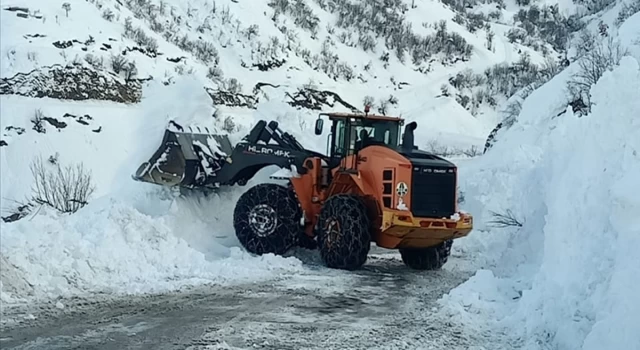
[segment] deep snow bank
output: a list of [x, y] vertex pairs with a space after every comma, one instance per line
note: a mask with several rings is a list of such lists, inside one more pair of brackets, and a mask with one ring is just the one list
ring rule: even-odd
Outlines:
[[[505, 133], [492, 151], [479, 159], [463, 162], [461, 189], [466, 193], [465, 209], [476, 215], [476, 230], [456, 248], [478, 257], [476, 261], [485, 269], [443, 298], [444, 312], [457, 319], [485, 330], [513, 335], [516, 341], [511, 348], [584, 350], [607, 349], [640, 349], [640, 302], [637, 297], [640, 256], [637, 252], [640, 241], [640, 69], [637, 58], [627, 55], [612, 72], [607, 72], [591, 90], [594, 107], [589, 115], [579, 118], [569, 110], [558, 116], [563, 110], [566, 80], [575, 67], [570, 67], [531, 95], [524, 104], [518, 123]], [[503, 229], [491, 228], [487, 223], [491, 220], [490, 211], [503, 212], [510, 209], [524, 225]], [[637, 14], [634, 23], [640, 24]]]
[[[209, 96], [195, 79], [185, 78], [168, 87], [154, 82], [145, 89], [143, 100], [139, 105], [131, 106], [94, 102], [72, 102], [2, 96], [2, 130], [9, 125], [26, 129], [21, 133], [12, 133], [6, 138], [9, 145], [1, 148], [2, 209], [12, 206], [11, 200], [22, 200], [29, 195], [33, 179], [28, 168], [34, 157], [41, 156], [45, 159], [55, 154], [60, 164], [82, 163], [94, 176], [96, 191], [89, 205], [72, 215], [62, 215], [45, 208], [37, 209], [28, 217], [13, 223], [0, 223], [1, 239], [0, 295], [4, 306], [26, 300], [83, 294], [90, 292], [136, 293], [171, 290], [187, 284], [236, 282], [268, 278], [282, 271], [295, 271], [302, 267], [298, 259], [271, 256], [253, 257], [241, 250], [233, 232], [231, 220], [234, 204], [245, 188], [230, 188], [208, 197], [195, 193], [182, 197], [159, 186], [133, 181], [131, 176], [142, 162], [146, 161], [160, 144], [168, 120], [173, 119], [184, 125], [207, 126], [212, 132], [219, 132], [220, 121], [212, 117], [214, 110]], [[68, 126], [59, 130], [45, 123], [46, 133], [38, 133], [30, 128], [35, 108], [40, 108], [46, 116], [66, 121]], [[91, 116], [89, 126], [73, 122], [66, 114]], [[270, 175], [268, 169], [253, 180], [264, 181]], [[100, 129], [99, 133], [86, 128]]]
[[13, 298], [67, 296], [89, 292], [137, 293], [156, 292], [175, 289], [188, 284], [238, 282], [271, 277], [270, 272], [300, 268], [300, 261], [271, 256], [251, 257], [236, 247], [212, 246], [225, 232], [215, 225], [208, 227], [208, 239], [198, 245], [197, 236], [206, 229], [199, 220], [181, 219], [173, 215], [157, 216], [146, 215], [126, 204], [111, 198], [104, 198], [84, 208], [74, 215], [63, 217], [46, 209], [31, 221], [22, 220], [10, 225], [3, 226], [2, 239], [2, 298], [3, 302], [20, 301]]

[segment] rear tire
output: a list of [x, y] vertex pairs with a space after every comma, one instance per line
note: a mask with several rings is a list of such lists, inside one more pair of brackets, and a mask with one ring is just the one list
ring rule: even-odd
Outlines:
[[317, 239], [321, 257], [328, 267], [347, 270], [354, 270], [359, 268], [366, 262], [371, 242], [370, 231], [370, 219], [367, 214], [366, 207], [358, 196], [341, 194], [330, 197], [324, 204], [319, 217], [317, 227]]
[[439, 270], [448, 261], [453, 241], [449, 240], [433, 247], [412, 249], [408, 248], [403, 249], [399, 249], [404, 264], [409, 267], [416, 270]]
[[237, 238], [246, 250], [254, 254], [260, 255], [270, 253], [281, 255], [285, 253], [296, 244], [301, 230], [300, 221], [302, 213], [297, 199], [292, 189], [276, 184], [260, 184], [249, 189], [239, 198], [234, 211], [234, 226]]

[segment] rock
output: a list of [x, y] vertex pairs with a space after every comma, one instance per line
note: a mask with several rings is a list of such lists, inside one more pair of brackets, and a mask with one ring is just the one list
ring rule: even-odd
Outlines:
[[168, 57], [166, 58], [168, 62], [169, 61], [174, 63], [178, 63], [180, 62], [184, 59], [186, 59], [186, 57], [182, 56], [180, 57], [172, 58]]
[[55, 127], [59, 130], [64, 128], [68, 125], [65, 122], [57, 120], [57, 119], [50, 117], [44, 117], [43, 120], [47, 121], [49, 124]]
[[46, 97], [65, 100], [95, 100], [112, 101], [122, 103], [135, 103], [140, 102], [142, 90], [140, 82], [134, 80], [123, 83], [118, 77], [110, 74], [106, 71], [80, 66], [67, 66], [55, 65], [40, 68], [28, 73], [19, 73], [10, 78], [0, 78], [0, 95], [17, 95], [29, 97]]
[[73, 46], [73, 42], [69, 40], [70, 41], [57, 41], [52, 43], [54, 47], [61, 49], [65, 49], [70, 47]]
[[338, 94], [330, 91], [322, 91], [309, 88], [301, 88], [293, 95], [287, 93], [286, 96], [291, 100], [286, 102], [291, 106], [315, 110], [322, 110], [324, 106], [332, 108], [339, 104], [349, 109], [353, 112], [360, 112], [357, 108], [343, 100]]
[[15, 127], [10, 125], [6, 127], [5, 130], [10, 131], [15, 130], [15, 132], [19, 135], [24, 134], [26, 130], [24, 128], [20, 127]]
[[259, 71], [268, 71], [277, 68], [281, 67], [287, 61], [284, 59], [280, 60], [276, 59], [272, 60], [270, 60], [266, 62], [262, 63], [257, 63], [252, 65], [253, 67], [257, 67]]
[[63, 118], [71, 118], [75, 120], [80, 124], [85, 125], [89, 125], [89, 122], [85, 121], [88, 120], [93, 120], [93, 118], [87, 114], [86, 114], [83, 116], [78, 116], [67, 113], [66, 112], [63, 116]]
[[213, 101], [213, 105], [221, 105], [233, 107], [245, 107], [255, 109], [258, 102], [258, 100], [255, 96], [240, 94], [242, 93], [233, 93], [228, 91], [218, 90], [214, 90], [206, 87], [207, 94], [208, 93]]
[[28, 14], [29, 10], [28, 8], [22, 7], [11, 6], [4, 9], [4, 10], [12, 12], [23, 12]]
[[126, 55], [128, 52], [137, 51], [151, 58], [155, 58], [159, 55], [162, 55], [162, 53], [159, 53], [153, 50], [149, 50], [136, 46], [132, 47], [128, 47], [122, 51], [122, 55]]

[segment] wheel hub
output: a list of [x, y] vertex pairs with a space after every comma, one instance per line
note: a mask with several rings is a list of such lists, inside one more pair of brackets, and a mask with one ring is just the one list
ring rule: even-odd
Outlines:
[[326, 246], [330, 249], [333, 244], [333, 243], [337, 241], [341, 235], [340, 225], [338, 221], [332, 218], [328, 220], [327, 221], [325, 227], [326, 236], [325, 243], [326, 241]]
[[265, 204], [261, 204], [252, 208], [249, 214], [249, 224], [253, 231], [260, 237], [266, 237], [274, 232], [278, 224], [278, 219], [276, 211], [270, 206]]

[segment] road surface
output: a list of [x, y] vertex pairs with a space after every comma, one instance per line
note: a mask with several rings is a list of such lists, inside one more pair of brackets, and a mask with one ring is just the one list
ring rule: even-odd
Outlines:
[[326, 269], [314, 262], [306, 262], [308, 266], [304, 274], [286, 276], [264, 283], [228, 287], [204, 286], [177, 293], [123, 298], [95, 297], [90, 300], [82, 299], [62, 300], [64, 307], [59, 304], [33, 306], [30, 312], [36, 317], [17, 325], [5, 326], [0, 337], [0, 349], [152, 349], [156, 350], [253, 349], [461, 349], [490, 349], [479, 345], [488, 341], [488, 335], [463, 328], [436, 314], [436, 301], [444, 294], [470, 277], [472, 273], [456, 266], [457, 260], [453, 257], [443, 270], [435, 272], [418, 272], [406, 269], [394, 251], [374, 250], [363, 270], [351, 272]]

